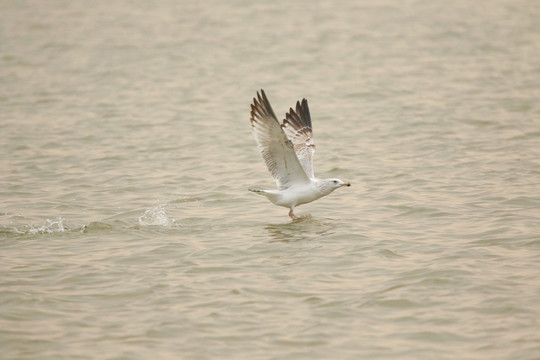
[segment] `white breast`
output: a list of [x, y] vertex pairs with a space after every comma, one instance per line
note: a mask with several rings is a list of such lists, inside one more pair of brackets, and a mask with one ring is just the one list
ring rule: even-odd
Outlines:
[[296, 206], [308, 203], [313, 201], [319, 198], [324, 195], [324, 194], [319, 191], [314, 182], [304, 185], [296, 185], [292, 186], [285, 190], [281, 192], [282, 196], [280, 200], [275, 203], [281, 206], [287, 207]]

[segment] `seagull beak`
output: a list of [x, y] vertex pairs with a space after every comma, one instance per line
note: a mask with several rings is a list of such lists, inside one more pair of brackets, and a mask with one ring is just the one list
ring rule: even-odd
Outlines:
[[349, 183], [344, 183], [340, 186], [345, 186], [349, 187], [352, 185]]

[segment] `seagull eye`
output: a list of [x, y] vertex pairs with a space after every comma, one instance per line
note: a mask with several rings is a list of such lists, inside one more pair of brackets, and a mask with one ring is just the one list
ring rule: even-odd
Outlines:
[[335, 184], [337, 184], [337, 181], [335, 180], [332, 182]]

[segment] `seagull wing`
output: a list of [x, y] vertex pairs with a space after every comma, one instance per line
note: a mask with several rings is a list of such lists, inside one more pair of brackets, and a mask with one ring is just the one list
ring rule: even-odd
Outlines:
[[315, 145], [313, 139], [312, 124], [307, 100], [303, 99], [301, 103], [297, 101], [296, 106], [296, 110], [290, 109], [285, 118], [281, 126], [287, 136], [292, 142], [297, 156], [302, 166], [306, 173], [310, 178], [314, 178], [313, 163], [313, 158], [315, 151]]
[[295, 184], [309, 183], [310, 179], [304, 170], [295, 152], [293, 144], [287, 137], [284, 131], [280, 125], [263, 90], [261, 90], [262, 97], [257, 91], [257, 98], [254, 98], [251, 107], [251, 118], [252, 130], [258, 145], [258, 147], [264, 159], [268, 169], [276, 181], [278, 188], [285, 189]]

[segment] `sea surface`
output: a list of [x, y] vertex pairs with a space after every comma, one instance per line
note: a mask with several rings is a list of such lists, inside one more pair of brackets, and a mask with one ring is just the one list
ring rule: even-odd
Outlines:
[[[535, 0], [377, 1], [142, 1], [5, 0], [0, 5], [0, 359], [540, 359], [540, 2]], [[246, 190], [251, 187], [275, 188], [250, 132], [249, 113], [251, 100], [262, 87], [280, 119], [301, 98], [309, 99], [316, 145], [315, 172], [320, 177], [337, 177], [353, 184], [294, 211], [302, 219], [292, 222], [286, 210]]]

